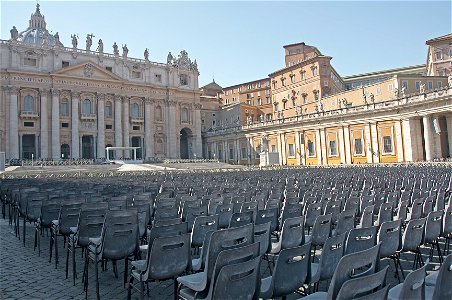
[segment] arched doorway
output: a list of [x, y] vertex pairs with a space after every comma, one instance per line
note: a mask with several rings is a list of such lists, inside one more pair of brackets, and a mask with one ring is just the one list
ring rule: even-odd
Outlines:
[[192, 143], [192, 131], [188, 128], [183, 128], [180, 132], [180, 158], [183, 159], [189, 159], [192, 155], [191, 151]]
[[[115, 151], [111, 150], [109, 150], [109, 152], [108, 156], [107, 155], [107, 150], [105, 150], [105, 155], [106, 155], [105, 157], [108, 157], [111, 159], [109, 160], [114, 159], [114, 157]], [[106, 147], [113, 147], [113, 145], [111, 144], [107, 144]]]
[[70, 146], [67, 144], [62, 144], [61, 147], [61, 158], [64, 159], [69, 159], [70, 157]]

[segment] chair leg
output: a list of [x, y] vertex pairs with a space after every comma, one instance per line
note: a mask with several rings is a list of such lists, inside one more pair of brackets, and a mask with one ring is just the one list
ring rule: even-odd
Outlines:
[[127, 300], [131, 300], [131, 292], [134, 279], [133, 275], [132, 277], [131, 275], [128, 282], [127, 291]]
[[57, 238], [58, 236], [56, 231], [54, 234], [54, 240], [55, 256], [55, 268], [57, 269], [59, 255], [58, 257], [58, 238]]
[[[443, 258], [441, 250], [439, 244], [438, 240], [437, 239], [434, 243], [434, 244], [436, 247], [437, 252], [440, 264], [444, 263], [443, 262]], [[433, 244], [432, 247], [433, 249]]]
[[[143, 300], [144, 298], [144, 281], [140, 280], [140, 299]], [[148, 295], [149, 297], [149, 289], [147, 289]], [[146, 283], [147, 285], [147, 282]]]
[[174, 277], [174, 299], [177, 300], [178, 300], [178, 290], [179, 292], [178, 286], [177, 277]]
[[66, 280], [68, 277], [69, 261], [69, 251], [70, 251], [69, 247], [67, 247], [66, 254], [66, 269], [65, 267]]
[[124, 278], [124, 288], [126, 287], [128, 272], [128, 257], [125, 258], [125, 263]]
[[98, 260], [99, 262], [96, 248], [95, 261], [95, 270], [96, 290], [96, 294], [97, 300], [100, 300], [99, 286], [98, 273]]
[[35, 229], [34, 244], [34, 252], [36, 250], [37, 244], [37, 239], [38, 233], [37, 229]]
[[395, 256], [392, 256], [391, 259], [393, 260], [395, 268], [395, 276], [397, 279], [400, 284], [401, 282], [398, 270], [398, 265], [397, 260]]
[[405, 277], [403, 268], [400, 262], [400, 254], [396, 254], [396, 258], [398, 266], [400, 269], [403, 279], [404, 281], [405, 279]]
[[[75, 247], [73, 247], [72, 252], [72, 257], [73, 273], [73, 284], [75, 287], [75, 280], [77, 275], [76, 270], [75, 252]], [[74, 246], [74, 241], [73, 244]], [[83, 250], [82, 251], [83, 253]]]
[[23, 222], [23, 245], [25, 248], [25, 242], [26, 226], [26, 218], [24, 215]]

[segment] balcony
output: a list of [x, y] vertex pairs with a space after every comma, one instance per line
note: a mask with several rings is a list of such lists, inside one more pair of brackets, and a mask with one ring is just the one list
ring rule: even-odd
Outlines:
[[30, 111], [21, 111], [20, 113], [20, 117], [24, 119], [35, 119], [39, 118], [39, 114], [38, 112]]
[[132, 124], [140, 124], [144, 123], [144, 118], [142, 117], [131, 117], [130, 120]]
[[81, 120], [84, 121], [95, 121], [97, 119], [97, 115], [95, 114], [81, 114]]

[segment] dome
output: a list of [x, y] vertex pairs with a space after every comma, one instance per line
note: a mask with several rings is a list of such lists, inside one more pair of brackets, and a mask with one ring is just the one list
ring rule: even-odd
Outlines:
[[26, 44], [41, 45], [45, 44], [51, 46], [58, 46], [65, 47], [59, 40], [58, 32], [54, 35], [50, 34], [46, 27], [45, 17], [41, 14], [39, 2], [36, 6], [36, 10], [31, 16], [29, 23], [29, 27], [18, 35], [17, 40], [19, 42]]

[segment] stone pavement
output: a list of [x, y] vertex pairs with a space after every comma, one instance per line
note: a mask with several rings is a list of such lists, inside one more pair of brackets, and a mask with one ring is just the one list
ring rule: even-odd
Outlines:
[[[84, 261], [78, 248], [76, 255], [76, 262], [78, 273], [75, 287], [72, 278], [72, 264], [70, 264], [68, 280], [65, 276], [65, 268], [66, 250], [63, 246], [63, 238], [59, 236], [59, 265], [55, 270], [54, 257], [49, 264], [49, 238], [45, 232], [41, 240], [41, 256], [38, 256], [38, 251], [33, 251], [34, 241], [34, 226], [27, 223], [26, 244], [24, 248], [22, 237], [22, 219], [20, 230], [21, 234], [20, 240], [15, 236], [13, 228], [8, 225], [9, 221], [0, 217], [0, 299], [86, 299], [81, 280]], [[123, 287], [124, 261], [118, 261], [118, 279], [114, 275], [111, 262], [108, 264], [107, 271], [102, 272], [99, 265], [100, 299], [127, 299], [127, 290]], [[173, 290], [173, 281], [169, 280], [158, 283], [149, 283], [150, 299], [174, 299]], [[94, 265], [91, 264], [89, 270], [89, 280], [88, 299], [95, 299]], [[412, 267], [413, 256], [409, 254], [404, 254], [402, 262], [406, 275]], [[394, 266], [391, 264], [387, 279], [392, 287], [398, 282], [394, 277]], [[428, 271], [439, 267], [435, 256], [433, 264], [429, 265]], [[264, 277], [269, 276], [269, 270], [264, 271], [267, 266], [263, 261], [262, 268]], [[131, 299], [139, 299], [139, 293], [133, 290]], [[327, 282], [320, 284], [320, 290], [327, 291]], [[429, 250], [424, 248], [422, 252], [425, 260]], [[299, 295], [294, 294], [287, 299], [298, 299]], [[382, 263], [387, 264], [387, 260]]]

